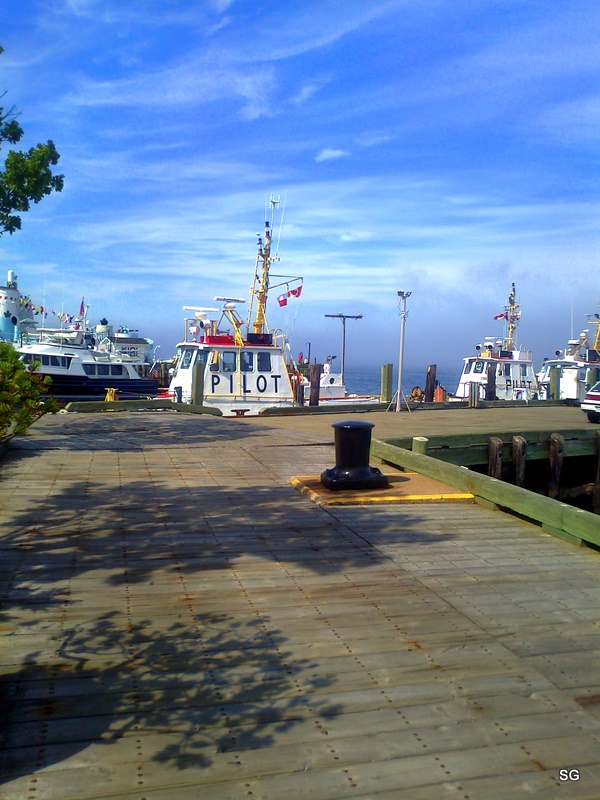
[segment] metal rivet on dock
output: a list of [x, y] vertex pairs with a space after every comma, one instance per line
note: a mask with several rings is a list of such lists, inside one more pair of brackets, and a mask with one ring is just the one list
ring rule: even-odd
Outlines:
[[369, 458], [372, 428], [375, 426], [369, 422], [352, 420], [334, 423], [335, 451], [336, 464], [334, 468], [326, 470], [321, 474], [321, 482], [326, 488], [334, 490], [347, 489], [366, 489], [387, 488], [389, 484], [388, 478], [382, 474], [380, 470], [369, 466]]

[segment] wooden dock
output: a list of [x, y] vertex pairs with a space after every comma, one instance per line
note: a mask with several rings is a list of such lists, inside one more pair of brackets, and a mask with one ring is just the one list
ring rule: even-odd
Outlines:
[[[556, 539], [521, 519], [471, 503], [318, 505], [289, 485], [295, 475], [315, 475], [334, 464], [332, 417], [233, 419], [163, 412], [44, 417], [1, 461], [0, 610], [0, 700], [2, 741], [0, 799], [5, 800], [226, 800], [332, 799], [489, 800], [600, 797], [600, 552]], [[489, 430], [580, 429], [584, 415], [574, 408], [545, 409], [488, 409], [368, 415], [379, 438]]]

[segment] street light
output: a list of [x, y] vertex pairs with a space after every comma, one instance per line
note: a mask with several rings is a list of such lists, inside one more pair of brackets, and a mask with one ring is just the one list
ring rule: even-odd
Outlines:
[[406, 306], [406, 300], [413, 292], [408, 292], [398, 291], [397, 293], [400, 300], [400, 315], [401, 319], [400, 332], [399, 357], [398, 372], [398, 382], [395, 412], [400, 412], [401, 400], [401, 393], [403, 366], [404, 334], [405, 323], [407, 315]]
[[340, 313], [336, 314], [326, 314], [325, 317], [334, 318], [340, 318], [342, 321], [342, 343], [341, 366], [341, 376], [342, 384], [345, 384], [345, 325], [346, 319], [362, 319], [362, 314], [356, 315], [347, 315]]

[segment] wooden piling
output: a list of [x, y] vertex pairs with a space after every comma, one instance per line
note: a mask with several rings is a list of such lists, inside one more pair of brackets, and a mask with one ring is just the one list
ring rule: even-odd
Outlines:
[[191, 404], [197, 406], [204, 406], [204, 374], [205, 364], [200, 361], [196, 361], [192, 368]]
[[480, 408], [480, 384], [476, 382], [472, 382], [467, 385], [469, 385], [468, 408]]
[[393, 364], [384, 364], [381, 368], [381, 376], [380, 399], [382, 403], [389, 403], [392, 401], [393, 393], [392, 385], [393, 385]]
[[524, 487], [525, 481], [525, 472], [527, 449], [527, 442], [524, 437], [517, 435], [512, 438], [512, 454], [515, 471], [515, 485], [519, 487]]
[[427, 367], [426, 381], [425, 386], [425, 402], [434, 402], [434, 396], [436, 380], [436, 365], [432, 364]]
[[495, 437], [490, 437], [488, 441], [488, 476], [501, 480], [502, 478], [503, 456], [502, 452], [503, 444], [502, 439]]
[[320, 378], [322, 371], [322, 364], [311, 364], [309, 370], [310, 392], [309, 406], [319, 406]]
[[560, 400], [560, 379], [561, 367], [552, 367], [549, 371], [549, 400]]
[[559, 499], [560, 495], [560, 481], [563, 462], [564, 442], [564, 437], [558, 433], [553, 433], [550, 438], [549, 445], [549, 454], [550, 476], [548, 491], [548, 497], [555, 499]]
[[497, 400], [496, 389], [496, 363], [493, 364], [489, 364], [487, 370], [487, 381], [485, 389], [485, 399], [489, 401]]

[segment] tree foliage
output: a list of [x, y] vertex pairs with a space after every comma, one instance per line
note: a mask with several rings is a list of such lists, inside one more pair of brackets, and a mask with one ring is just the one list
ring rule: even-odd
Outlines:
[[[39, 144], [25, 152], [13, 150], [9, 151], [4, 164], [4, 170], [0, 170], [0, 237], [5, 233], [11, 234], [22, 227], [20, 213], [28, 211], [32, 202], [37, 204], [44, 196], [63, 189], [64, 175], [54, 175], [51, 168], [57, 164], [60, 157], [52, 140], [44, 144]], [[17, 120], [19, 114], [14, 107], [6, 110], [0, 106], [0, 150], [4, 143], [15, 144], [21, 140], [24, 132]], [[0, 54], [4, 51], [0, 45]]]
[[33, 363], [29, 372], [21, 360], [19, 354], [9, 343], [0, 343], [0, 438], [6, 437], [8, 433], [23, 434], [36, 419], [48, 412], [56, 413], [60, 407], [53, 398], [42, 398], [47, 391], [52, 379], [47, 376], [42, 376], [35, 373]]

